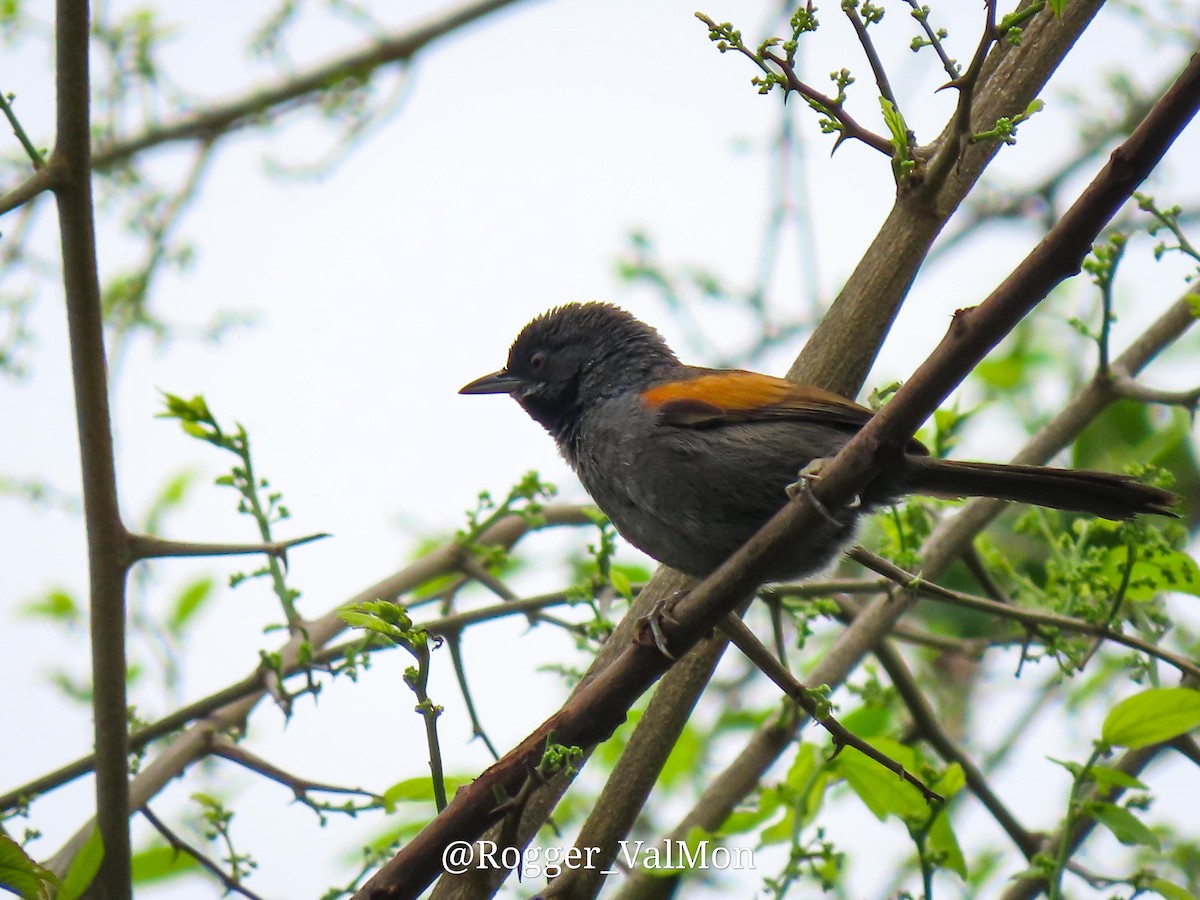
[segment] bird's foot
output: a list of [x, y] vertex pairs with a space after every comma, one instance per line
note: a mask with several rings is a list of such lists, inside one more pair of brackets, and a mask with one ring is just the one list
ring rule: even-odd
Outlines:
[[639, 618], [636, 624], [634, 640], [638, 643], [647, 646], [652, 643], [667, 659], [674, 660], [675, 656], [669, 651], [662, 626], [664, 622], [678, 625], [678, 621], [671, 614], [672, 609], [687, 592], [678, 590], [668, 597], [658, 600], [647, 614]]
[[[807, 493], [810, 502], [819, 514], [832, 524], [839, 526], [843, 524], [836, 519], [830, 511], [815, 495], [812, 491], [812, 485], [819, 480], [821, 471], [829, 461], [827, 458], [817, 458], [812, 460], [799, 472], [797, 481], [787, 486], [785, 491], [790, 500], [802, 494]], [[860, 497], [856, 495], [846, 504], [849, 509], [856, 509], [862, 505]]]

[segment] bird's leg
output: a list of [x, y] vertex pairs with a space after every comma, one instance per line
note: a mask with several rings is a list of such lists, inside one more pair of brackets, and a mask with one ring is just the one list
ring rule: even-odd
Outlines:
[[[803, 493], [807, 493], [810, 501], [816, 511], [832, 524], [841, 527], [844, 523], [838, 521], [829, 510], [815, 495], [812, 491], [812, 484], [819, 480], [821, 469], [830, 461], [826, 458], [817, 458], [812, 460], [799, 472], [797, 481], [787, 486], [784, 491], [791, 500]], [[861, 499], [856, 494], [847, 505], [851, 510], [861, 506]]]
[[688, 593], [687, 589], [673, 592], [669, 597], [658, 600], [647, 614], [639, 618], [636, 624], [634, 640], [641, 645], [653, 644], [666, 658], [674, 661], [675, 657], [668, 649], [662, 626], [664, 621], [674, 624], [679, 623], [671, 614], [672, 608]]

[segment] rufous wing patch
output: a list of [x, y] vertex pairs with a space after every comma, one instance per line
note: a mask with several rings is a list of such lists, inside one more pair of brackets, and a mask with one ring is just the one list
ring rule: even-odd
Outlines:
[[820, 418], [859, 427], [871, 417], [870, 411], [843, 397], [811, 386], [801, 385], [779, 378], [738, 370], [716, 372], [658, 385], [643, 392], [642, 399], [647, 407], [656, 411], [661, 423], [682, 426], [697, 426], [753, 420]]

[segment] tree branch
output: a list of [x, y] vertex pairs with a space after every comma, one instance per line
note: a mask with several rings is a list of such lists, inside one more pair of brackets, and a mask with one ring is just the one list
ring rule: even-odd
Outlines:
[[46, 191], [55, 189], [61, 176], [60, 166], [48, 163], [37, 170], [23, 182], [0, 198], [0, 216], [20, 207]]
[[34, 170], [42, 169], [46, 162], [42, 154], [34, 145], [16, 115], [11, 104], [12, 96], [0, 89], [0, 111], [8, 121], [14, 134], [30, 159]]
[[[250, 713], [267, 694], [264, 684], [264, 670], [257, 668], [249, 676], [220, 694], [221, 699], [239, 695], [215, 709], [204, 700], [190, 708], [209, 706], [204, 718], [181, 733], [129, 783], [129, 801], [134, 808], [145, 804], [171, 781], [211, 750], [211, 736], [224, 730], [243, 726]], [[338, 613], [346, 606], [379, 599], [396, 599], [438, 576], [458, 571], [466, 550], [454, 541], [427, 554], [418, 561], [370, 586], [320, 617], [306, 623], [307, 636], [294, 634], [277, 652], [280, 670], [285, 673], [304, 671], [310, 654], [325, 647], [348, 627]], [[530, 530], [529, 523], [519, 515], [510, 515], [499, 520], [477, 538], [476, 543], [509, 547]], [[540, 514], [546, 525], [593, 525], [594, 521], [578, 505], [557, 504], [544, 506]], [[57, 873], [64, 873], [91, 833], [93, 822], [88, 822], [67, 841], [46, 865]], [[519, 601], [504, 607], [505, 611], [514, 614], [526, 612]], [[471, 613], [464, 613], [452, 626], [461, 628]]]
[[1127, 376], [1112, 374], [1113, 390], [1122, 398], [1144, 403], [1184, 407], [1193, 417], [1200, 401], [1200, 387], [1182, 391], [1170, 391], [1152, 388], [1144, 385]]
[[365, 49], [343, 55], [330, 62], [290, 76], [277, 84], [265, 87], [169, 123], [148, 129], [139, 135], [96, 148], [93, 163], [97, 169], [108, 169], [149, 148], [180, 141], [208, 141], [316, 101], [330, 86], [346, 80], [366, 81], [374, 70], [389, 64], [407, 61], [431, 43], [482, 17], [513, 4], [517, 0], [483, 0], [438, 16], [400, 33], [383, 38]]
[[125, 631], [125, 580], [127, 569], [127, 541], [118, 506], [91, 191], [89, 45], [89, 12], [87, 4], [71, 0], [57, 0], [56, 11], [57, 126], [50, 168], [61, 173], [55, 188], [59, 217], [63, 273], [82, 473], [84, 509], [88, 548], [93, 704], [95, 724], [97, 825], [103, 842], [104, 857], [92, 888], [96, 895], [112, 900], [131, 897], [130, 866]]
[[868, 26], [859, 14], [857, 5], [843, 4], [842, 9], [849, 20], [864, 51], [876, 82], [881, 97], [891, 103], [893, 107], [899, 109], [899, 104], [892, 89], [884, 66], [868, 30]]
[[236, 893], [250, 900], [263, 900], [257, 894], [244, 887], [240, 882], [233, 879], [215, 862], [204, 853], [180, 837], [151, 811], [149, 806], [144, 805], [138, 810], [142, 815], [176, 852], [188, 855], [217, 879], [224, 888], [226, 893]]
[[318, 533], [291, 539], [252, 544], [227, 543], [211, 543], [170, 540], [151, 535], [133, 533], [129, 535], [129, 549], [132, 559], [140, 561], [153, 558], [211, 556], [248, 555], [263, 553], [286, 562], [287, 551], [294, 547], [329, 537], [328, 533]]
[[[999, 148], [997, 143], [970, 145], [964, 148], [952, 139], [955, 127], [952, 120], [933, 144], [938, 149], [929, 167], [939, 166], [938, 157], [948, 154], [954, 159], [944, 183], [922, 185], [901, 193], [869, 248], [791, 368], [787, 377], [849, 396], [857, 395], [899, 308], [937, 235], [970, 191]], [[1020, 47], [1003, 43], [995, 46], [985, 62], [973, 103], [976, 116], [987, 122], [1024, 111], [1102, 6], [1104, 0], [1079, 0], [1067, 4], [1061, 16], [1038, 16], [1025, 29]]]
[[907, 591], [920, 594], [935, 600], [995, 616], [1030, 628], [1045, 627], [1083, 634], [1117, 643], [1172, 665], [1185, 675], [1200, 680], [1200, 666], [1191, 660], [1135, 636], [1126, 634], [1103, 624], [999, 602], [954, 591], [929, 582], [920, 576], [906, 571], [887, 560], [856, 546], [849, 552], [850, 556], [864, 566], [888, 578]]
[[817, 702], [813, 699], [812, 690], [799, 682], [738, 617], [731, 614], [722, 621], [720, 628], [738, 648], [794, 702], [831, 735], [837, 753], [845, 746], [852, 747], [880, 764], [917, 789], [929, 804], [938, 804], [945, 802], [943, 798], [910, 773], [900, 764], [849, 731], [831, 715], [820, 716]]
[[[135, 752], [199, 719], [235, 702], [265, 689], [265, 671], [260, 667], [247, 678], [187, 705], [129, 734], [130, 751]], [[472, 625], [516, 615], [525, 615], [552, 606], [568, 604], [569, 600], [561, 591], [552, 594], [527, 598], [452, 614], [421, 623], [430, 634], [449, 637]], [[18, 787], [0, 796], [0, 813], [10, 810], [92, 771], [95, 763], [95, 754], [89, 754]], [[343, 658], [362, 641], [356, 640], [330, 645], [312, 655], [313, 666], [325, 666]], [[285, 670], [285, 677], [301, 674], [304, 670], [297, 665]], [[382, 646], [368, 649], [372, 652], [389, 648]]]

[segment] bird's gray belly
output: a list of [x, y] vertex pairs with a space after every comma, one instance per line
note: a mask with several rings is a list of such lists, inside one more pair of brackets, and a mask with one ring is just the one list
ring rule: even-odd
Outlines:
[[[723, 427], [724, 435], [714, 451], [714, 430], [660, 426], [647, 416], [620, 418], [610, 414], [584, 423], [583, 448], [605, 448], [577, 454], [577, 473], [590, 495], [624, 538], [659, 562], [698, 578], [707, 575], [741, 546], [787, 501], [786, 488], [810, 460], [799, 447], [792, 454], [780, 440], [761, 441], [776, 427], [769, 423]], [[853, 533], [853, 523], [838, 525], [825, 521], [774, 556], [767, 573], [768, 580], [802, 577], [824, 567]], [[784, 453], [766, 452], [768, 446], [784, 447]]]

